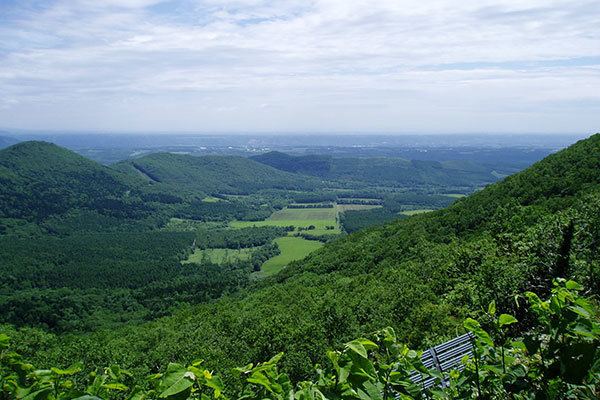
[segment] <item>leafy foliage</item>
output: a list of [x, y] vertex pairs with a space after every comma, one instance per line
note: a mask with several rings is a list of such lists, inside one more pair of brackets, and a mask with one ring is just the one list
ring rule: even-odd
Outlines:
[[[377, 349], [361, 343], [376, 372], [381, 355], [374, 356], [383, 347], [378, 338], [366, 335], [382, 326], [392, 326], [398, 341], [420, 349], [462, 333], [464, 318], [477, 318], [466, 323], [482, 341], [477, 365], [468, 364], [465, 373], [449, 377], [472, 396], [473, 390], [508, 391], [502, 382], [511, 382], [519, 391], [521, 380], [503, 374], [514, 366], [507, 355], [519, 360], [522, 355], [506, 341], [518, 335], [532, 359], [532, 378], [544, 373], [552, 387], [530, 389], [574, 397], [595, 381], [589, 378], [569, 380], [556, 362], [549, 364], [546, 372], [539, 364], [540, 353], [549, 362], [553, 354], [543, 346], [551, 342], [545, 326], [513, 301], [518, 293], [530, 292], [543, 299], [552, 294], [554, 277], [580, 280], [591, 297], [600, 294], [600, 167], [600, 134], [554, 155], [523, 172], [460, 200], [446, 209], [397, 221], [334, 240], [301, 262], [293, 263], [273, 277], [259, 280], [250, 279], [251, 263], [235, 266], [192, 265], [179, 267], [180, 256], [190, 251], [195, 233], [157, 236], [156, 242], [137, 241], [133, 231], [118, 233], [96, 247], [82, 238], [99, 238], [98, 234], [75, 237], [50, 216], [40, 224], [13, 218], [6, 225], [33, 233], [45, 225], [57, 227], [55, 237], [32, 244], [5, 236], [7, 263], [21, 266], [0, 270], [5, 304], [11, 317], [6, 322], [52, 328], [55, 332], [95, 326], [94, 332], [56, 335], [37, 329], [3, 327], [23, 354], [35, 364], [66, 366], [79, 359], [88, 367], [117, 364], [132, 372], [130, 388], [139, 385], [142, 390], [160, 390], [146, 385], [143, 376], [159, 371], [168, 362], [193, 366], [195, 354], [203, 354], [205, 369], [225, 371], [237, 365], [285, 353], [265, 379], [282, 387], [255, 387], [262, 378], [248, 384], [247, 390], [266, 390], [270, 396], [289, 395], [283, 375], [307, 389], [306, 397], [334, 396], [313, 379], [315, 363], [332, 376], [327, 350], [340, 347], [355, 353], [340, 357], [340, 363], [364, 353], [356, 343], [352, 351], [342, 346], [365, 334]], [[249, 209], [261, 204], [284, 206], [295, 195], [260, 191], [247, 196], [223, 196], [223, 203], [246, 202]], [[386, 380], [369, 372], [351, 383], [358, 396], [386, 395], [378, 385]], [[188, 185], [182, 203], [148, 203], [163, 216], [170, 216], [202, 198], [194, 192], [200, 189]], [[584, 326], [561, 335], [558, 345], [575, 337], [573, 349], [585, 348], [580, 333], [594, 332], [594, 324]], [[88, 254], [79, 261], [102, 284], [91, 285], [85, 268], [78, 270], [65, 249]], [[230, 386], [222, 393], [237, 393], [239, 380], [223, 374], [223, 382]], [[528, 348], [528, 334], [543, 338], [538, 353]], [[548, 319], [566, 321], [573, 311], [568, 300], [566, 309]], [[155, 248], [163, 262], [157, 266], [143, 254]], [[160, 189], [166, 178], [144, 185], [143, 192]], [[114, 266], [126, 265], [125, 271], [108, 277], [115, 269], [105, 268], [109, 258]], [[476, 314], [484, 308], [492, 316], [498, 308], [507, 313], [496, 318]], [[184, 389], [197, 396], [201, 386], [196, 382]], [[60, 277], [68, 277], [72, 288], [61, 288]], [[166, 317], [144, 323], [120, 325], [160, 316]], [[489, 378], [489, 387], [477, 389], [477, 383]], [[415, 396], [406, 382], [406, 396]], [[34, 281], [41, 289], [22, 284]], [[251, 240], [237, 238], [240, 245]], [[71, 210], [60, 217], [71, 218]], [[215, 242], [230, 240], [216, 236]], [[158, 233], [146, 230], [139, 235]]]
[[[494, 332], [488, 333], [477, 320], [467, 319], [463, 325], [475, 335], [472, 355], [463, 357], [462, 368], [454, 368], [447, 371], [429, 370], [422, 364], [418, 353], [399, 342], [393, 329], [387, 328], [374, 333], [370, 339], [362, 338], [347, 342], [341, 351], [328, 351], [328, 366], [316, 366], [316, 379], [294, 383], [278, 366], [283, 352], [265, 362], [233, 369], [239, 376], [238, 384], [225, 385], [221, 377], [203, 366], [203, 361], [195, 361], [188, 366], [170, 362], [164, 373], [153, 374], [141, 385], [131, 386], [131, 373], [116, 366], [97, 370], [82, 377], [82, 364], [75, 364], [66, 369], [37, 370], [9, 348], [9, 336], [0, 335], [0, 395], [26, 399], [118, 398], [207, 399], [213, 398], [254, 399], [332, 399], [381, 400], [393, 398], [408, 399], [490, 398], [549, 399], [595, 399], [600, 393], [600, 326], [597, 306], [577, 293], [583, 288], [574, 281], [557, 280], [548, 300], [542, 301], [534, 293], [525, 293], [536, 320], [532, 330], [525, 332], [524, 338], [508, 339], [508, 329], [519, 321], [509, 314], [496, 315], [496, 304], [490, 304], [486, 316]], [[415, 374], [435, 379], [434, 387], [424, 388], [410, 378]]]
[[55, 145], [43, 142], [23, 142], [0, 151], [0, 217], [17, 218], [36, 221], [41, 221], [51, 215], [62, 214], [75, 208], [85, 208], [105, 215], [137, 219], [148, 215], [152, 209], [134, 195], [137, 182], [117, 172]]

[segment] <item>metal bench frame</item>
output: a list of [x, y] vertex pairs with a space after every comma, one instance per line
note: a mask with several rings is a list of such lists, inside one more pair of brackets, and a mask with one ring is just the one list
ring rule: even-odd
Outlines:
[[[461, 371], [464, 369], [464, 365], [461, 361], [465, 355], [473, 356], [473, 334], [467, 333], [449, 341], [428, 349], [421, 355], [421, 361], [426, 368], [430, 369], [434, 368], [441, 373], [447, 372], [454, 369]], [[413, 371], [410, 376], [412, 382], [423, 385], [423, 389], [428, 389], [435, 385], [435, 378], [429, 377], [425, 377], [418, 371]], [[448, 386], [447, 380], [441, 382], [442, 387]]]

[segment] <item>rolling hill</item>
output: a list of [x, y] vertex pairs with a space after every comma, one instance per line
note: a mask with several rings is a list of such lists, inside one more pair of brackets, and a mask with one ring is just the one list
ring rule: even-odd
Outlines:
[[22, 219], [39, 222], [53, 215], [63, 214], [74, 209], [87, 209], [110, 215], [125, 217], [138, 217], [147, 212], [147, 208], [140, 202], [133, 199], [132, 193], [140, 183], [121, 173], [99, 164], [70, 151], [50, 143], [33, 141], [19, 143], [0, 151], [0, 217]]
[[114, 168], [132, 175], [143, 176], [149, 183], [179, 192], [214, 194], [247, 194], [262, 189], [278, 189], [299, 190], [312, 189], [317, 185], [318, 181], [279, 170], [246, 158], [231, 156], [206, 156], [198, 157], [186, 155], [167, 153], [156, 153], [136, 159], [115, 164]]
[[[110, 166], [105, 166], [51, 143], [28, 140], [0, 150], [0, 233], [8, 231], [27, 235], [35, 233], [67, 233], [75, 230], [98, 231], [114, 231], [119, 226], [126, 230], [145, 230], [162, 225], [172, 216], [217, 220], [254, 215], [261, 204], [251, 205], [238, 200], [211, 204], [200, 202], [206, 195], [226, 193], [243, 194], [252, 193], [262, 189], [311, 189], [319, 185], [318, 180], [281, 171], [242, 157], [215, 156], [199, 157], [162, 153]], [[270, 213], [269, 208], [261, 211], [266, 218]]]
[[489, 187], [443, 210], [413, 217], [356, 233], [329, 244], [271, 278], [256, 282], [253, 286], [210, 303], [185, 308], [171, 316], [143, 325], [103, 331], [84, 336], [51, 337], [52, 345], [34, 355], [40, 363], [56, 363], [62, 360], [82, 360], [91, 365], [109, 365], [114, 362], [140, 373], [149, 373], [164, 360], [188, 362], [202, 356], [206, 367], [223, 370], [257, 360], [265, 360], [281, 351], [286, 352], [282, 364], [294, 379], [311, 376], [314, 363], [328, 363], [324, 356], [327, 349], [339, 348], [347, 341], [385, 326], [394, 327], [400, 339], [420, 348], [451, 338], [463, 332], [462, 320], [495, 302], [500, 311], [514, 313], [521, 322], [519, 329], [528, 329], [529, 319], [513, 296], [528, 289], [543, 296], [549, 292], [554, 277], [571, 277], [583, 283], [591, 295], [600, 293], [600, 174], [600, 135], [595, 135], [537, 163], [530, 168]]
[[381, 157], [369, 158], [337, 158], [321, 155], [314, 155], [294, 156], [275, 151], [251, 157], [254, 160], [284, 171], [299, 173], [329, 179], [347, 179], [364, 182], [392, 184], [400, 186], [437, 185], [472, 186], [482, 186], [497, 181], [498, 177], [493, 174], [493, 169], [468, 160], [440, 161], [407, 160], [400, 158], [385, 158]]

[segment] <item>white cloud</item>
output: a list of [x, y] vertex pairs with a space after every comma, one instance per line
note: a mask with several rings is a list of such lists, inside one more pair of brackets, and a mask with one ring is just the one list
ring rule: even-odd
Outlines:
[[336, 131], [586, 131], [597, 129], [598, 119], [595, 108], [600, 102], [600, 34], [597, 29], [600, 7], [597, 1], [481, 0], [477, 2], [397, 0], [320, 0], [292, 1], [238, 0], [160, 1], [147, 0], [63, 1], [40, 7], [14, 8], [0, 30], [0, 125], [28, 128], [77, 129], [179, 129], [203, 131], [301, 131], [305, 130]]

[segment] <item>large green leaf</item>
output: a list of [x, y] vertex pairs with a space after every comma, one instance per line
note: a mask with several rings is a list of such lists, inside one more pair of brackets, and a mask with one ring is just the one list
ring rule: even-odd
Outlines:
[[109, 384], [104, 384], [103, 387], [110, 390], [127, 391], [129, 388], [125, 385], [121, 383], [107, 383]]
[[272, 382], [269, 378], [259, 371], [252, 374], [247, 380], [247, 382], [252, 383], [263, 386], [267, 390], [272, 393], [276, 393], [281, 391], [280, 385], [275, 382]]
[[498, 320], [500, 328], [501, 327], [507, 325], [513, 324], [518, 322], [518, 320], [514, 317], [510, 315], [506, 314], [501, 314]]
[[9, 346], [10, 342], [10, 337], [5, 334], [0, 334], [0, 348], [5, 348]]
[[52, 368], [51, 369], [52, 372], [58, 375], [62, 375], [66, 376], [73, 375], [83, 370], [83, 363], [79, 362], [79, 363], [74, 364], [70, 367], [66, 369]]
[[493, 301], [489, 303], [488, 308], [488, 314], [492, 315], [493, 317], [496, 313], [496, 303], [497, 302]]
[[195, 377], [193, 373], [189, 372], [181, 364], [169, 363], [167, 370], [161, 381], [160, 387], [162, 391], [158, 397], [164, 398], [175, 399], [185, 398], [190, 391], [195, 381]]
[[485, 344], [490, 346], [494, 346], [493, 342], [489, 334], [482, 329], [478, 321], [468, 318], [464, 322], [464, 327], [475, 335], [479, 339], [485, 343]]
[[366, 348], [364, 346], [359, 340], [355, 340], [350, 342], [346, 343], [346, 347], [353, 352], [366, 359], [368, 357]]
[[38, 400], [47, 399], [53, 390], [52, 387], [48, 387], [30, 393], [25, 396], [24, 396], [22, 400]]

